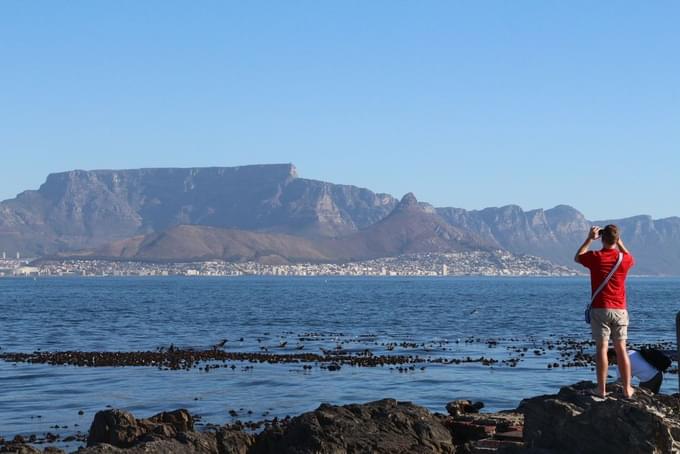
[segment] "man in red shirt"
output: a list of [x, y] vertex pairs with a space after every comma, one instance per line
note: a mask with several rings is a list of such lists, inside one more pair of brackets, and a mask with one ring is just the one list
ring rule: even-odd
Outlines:
[[[591, 281], [591, 290], [593, 295], [610, 273], [619, 259], [619, 253], [622, 253], [622, 261], [609, 280], [597, 295], [591, 306], [591, 324], [592, 336], [596, 343], [597, 394], [603, 397], [606, 395], [606, 384], [608, 365], [607, 350], [610, 336], [617, 355], [619, 372], [624, 390], [624, 397], [631, 397], [634, 391], [631, 385], [631, 367], [626, 348], [627, 330], [629, 321], [626, 303], [625, 280], [630, 269], [634, 264], [634, 259], [622, 242], [617, 225], [608, 225], [604, 228], [592, 227], [587, 238], [575, 255], [575, 261], [590, 269]], [[589, 251], [590, 244], [601, 236], [603, 247], [600, 251]]]

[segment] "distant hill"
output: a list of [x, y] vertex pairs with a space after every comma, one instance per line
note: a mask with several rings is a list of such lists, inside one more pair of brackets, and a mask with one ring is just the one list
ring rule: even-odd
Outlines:
[[400, 202], [392, 196], [357, 187], [299, 178], [292, 163], [231, 167], [74, 171], [51, 174], [40, 188], [23, 192], [13, 199], [0, 202], [0, 249], [11, 256], [18, 252], [25, 256], [97, 254], [113, 257], [178, 258], [182, 256], [285, 261], [309, 260], [340, 261], [415, 253], [502, 249], [518, 255], [527, 254], [545, 258], [555, 263], [576, 267], [571, 258], [590, 226], [613, 222], [621, 227], [625, 240], [638, 260], [634, 272], [640, 274], [680, 275], [680, 217], [656, 220], [643, 216], [607, 221], [589, 221], [575, 208], [563, 205], [552, 208], [526, 211], [515, 205], [477, 210], [438, 208], [419, 202], [410, 193]]
[[282, 234], [272, 234], [194, 225], [178, 225], [165, 231], [114, 242], [92, 251], [79, 254], [80, 258], [87, 257], [150, 261], [196, 261], [216, 259], [222, 259], [230, 261], [258, 261], [266, 263], [284, 263], [299, 261], [321, 262], [331, 260], [320, 252], [312, 241], [299, 237]]
[[405, 195], [389, 216], [374, 224], [353, 234], [335, 239], [327, 239], [320, 241], [328, 253], [342, 258], [355, 260], [380, 257], [386, 257], [412, 253], [437, 252], [451, 252], [490, 249], [493, 245], [471, 231], [459, 228], [450, 224], [435, 212], [428, 210], [419, 204], [413, 193]]
[[[78, 253], [79, 257], [157, 261], [178, 261], [220, 259], [235, 261], [259, 261], [269, 263], [306, 262], [325, 262], [359, 260], [421, 252], [452, 252], [490, 249], [490, 245], [479, 240], [475, 235], [452, 226], [434, 212], [430, 212], [419, 205], [415, 197], [409, 192], [386, 218], [353, 234], [332, 238], [315, 237], [305, 238], [282, 234], [266, 233], [192, 225], [179, 225], [165, 231], [113, 242], [97, 249]], [[63, 257], [73, 257], [67, 253]]]

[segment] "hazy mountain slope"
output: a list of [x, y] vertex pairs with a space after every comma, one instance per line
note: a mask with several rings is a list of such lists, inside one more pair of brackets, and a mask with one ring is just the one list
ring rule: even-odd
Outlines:
[[322, 240], [321, 243], [327, 254], [348, 259], [361, 259], [391, 256], [409, 253], [424, 252], [447, 252], [486, 249], [494, 246], [468, 230], [458, 228], [451, 225], [438, 215], [419, 204], [413, 194], [409, 193], [403, 197], [399, 204], [390, 215], [373, 225], [348, 236], [332, 240]]
[[260, 260], [281, 262], [290, 261], [331, 262], [393, 256], [409, 253], [432, 252], [447, 252], [486, 249], [489, 245], [479, 241], [475, 236], [449, 225], [444, 219], [420, 206], [412, 194], [407, 194], [388, 217], [353, 234], [334, 238], [313, 237], [308, 239], [282, 234], [257, 232], [192, 225], [175, 226], [163, 232], [157, 232], [124, 240], [116, 241], [92, 251], [77, 253], [81, 257], [91, 257], [155, 261], [181, 261], [215, 259], [223, 259], [233, 261]]
[[519, 206], [510, 205], [504, 207], [470, 211], [454, 208], [440, 208], [436, 211], [452, 225], [473, 230], [493, 244], [517, 254], [528, 254], [544, 257], [561, 264], [571, 264], [574, 252], [584, 237], [590, 224], [581, 213], [570, 207], [562, 205], [548, 210], [539, 209], [524, 212]]
[[328, 259], [317, 250], [312, 242], [303, 238], [281, 234], [271, 234], [193, 225], [182, 225], [173, 227], [166, 231], [115, 242], [93, 251], [88, 255], [94, 257], [156, 261], [190, 261], [216, 259], [235, 261], [257, 260], [282, 262], [303, 260], [308, 261], [327, 261]]
[[49, 175], [46, 182], [36, 191], [25, 191], [15, 198], [0, 203], [0, 248], [12, 254], [19, 250], [25, 255], [93, 247], [118, 239], [165, 230], [175, 225], [194, 224], [250, 230], [281, 232], [312, 236], [333, 236], [347, 234], [372, 224], [387, 215], [398, 202], [390, 196], [371, 192], [366, 189], [298, 178], [294, 166], [287, 164], [218, 168], [73, 171]]
[[[572, 262], [574, 254], [586, 236], [591, 225], [603, 226], [609, 223], [617, 224], [621, 229], [624, 240], [638, 261], [633, 272], [637, 274], [657, 274], [680, 275], [680, 218], [675, 217], [666, 219], [654, 220], [648, 216], [639, 216], [621, 219], [598, 221], [589, 221], [580, 212], [569, 206], [561, 205], [551, 209], [523, 211], [519, 206], [510, 206], [468, 211], [456, 208], [438, 208], [437, 212], [452, 225], [477, 232], [487, 241], [516, 254], [528, 254], [546, 258], [555, 263], [579, 267]], [[600, 243], [596, 242], [594, 247], [600, 247]]]

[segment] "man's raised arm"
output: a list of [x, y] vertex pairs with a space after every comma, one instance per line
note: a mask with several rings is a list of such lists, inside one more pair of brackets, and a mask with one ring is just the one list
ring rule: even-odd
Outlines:
[[591, 227], [590, 232], [589, 230], [588, 236], [584, 242], [580, 247], [577, 252], [574, 258], [575, 262], [580, 263], [580, 256], [584, 254], [588, 251], [590, 246], [594, 239], [596, 239], [598, 234], [601, 229], [600, 227]]
[[619, 238], [617, 242], [617, 245], [620, 251], [626, 254], [630, 254], [629, 250], [626, 247], [623, 242], [621, 238]]

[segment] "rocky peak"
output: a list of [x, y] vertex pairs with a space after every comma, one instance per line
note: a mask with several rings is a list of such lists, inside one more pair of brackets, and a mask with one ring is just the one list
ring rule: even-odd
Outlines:
[[574, 208], [568, 205], [558, 205], [553, 208], [546, 210], [546, 215], [551, 218], [561, 221], [577, 221], [586, 220], [583, 214]]
[[412, 210], [419, 209], [421, 208], [417, 199], [413, 193], [409, 192], [403, 196], [401, 200], [395, 209], [395, 211]]

